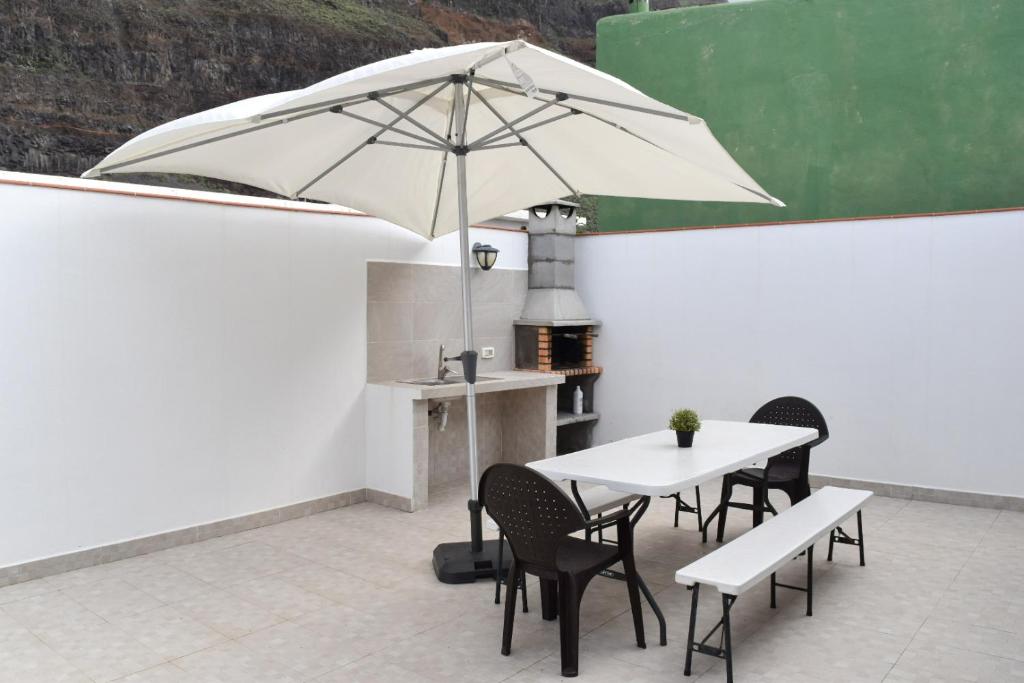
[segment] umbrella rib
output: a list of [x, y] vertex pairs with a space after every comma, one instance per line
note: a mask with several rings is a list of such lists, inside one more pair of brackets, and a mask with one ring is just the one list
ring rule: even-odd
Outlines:
[[[579, 110], [569, 109], [563, 113], [518, 129], [518, 135], [526, 132], [574, 115], [581, 113]], [[479, 147], [471, 147], [471, 149], [492, 149], [494, 144], [510, 137], [515, 137], [517, 133], [508, 132], [491, 139], [487, 142], [487, 146]], [[513, 144], [522, 144], [520, 143], [510, 143]]]
[[487, 146], [476, 149], [472, 151], [488, 151], [492, 150], [509, 148], [518, 147], [524, 147], [523, 143], [519, 142], [511, 142], [505, 143], [491, 144]]
[[[410, 116], [412, 110], [406, 113], [403, 112], [386, 101], [382, 98], [376, 98], [375, 101], [398, 115], [403, 120], [407, 121], [428, 134], [442, 144], [447, 145], [447, 141], [428, 127]], [[431, 93], [430, 97], [432, 97], [441, 90], [447, 87], [447, 83], [440, 88]], [[396, 132], [405, 132], [396, 129]]]
[[369, 139], [361, 143], [306, 184], [292, 196], [297, 198], [312, 186], [317, 183], [369, 144]]
[[[580, 194], [573, 186], [569, 184], [561, 174], [524, 138], [520, 136], [523, 145], [527, 147], [542, 164], [574, 195]], [[514, 134], [519, 135], [518, 131], [505, 118], [502, 114], [495, 109], [487, 99], [477, 92], [477, 98]]]
[[[398, 117], [389, 123], [381, 126], [379, 130], [318, 175], [299, 189], [293, 196], [297, 197], [324, 178], [366, 146], [377, 142], [376, 137], [390, 130], [406, 133], [403, 131], [398, 131], [393, 127], [401, 121], [403, 117]], [[419, 100], [409, 109], [405, 112], [406, 115], [410, 113], [444, 89], [449, 84], [445, 83]], [[378, 125], [378, 123], [366, 118], [368, 122]], [[431, 149], [444, 149], [439, 146]], [[413, 134], [408, 134], [414, 137], [419, 138]], [[342, 110], [340, 113], [349, 113]]]
[[316, 109], [324, 106], [328, 107], [353, 103], [358, 100], [368, 100], [370, 93], [375, 92], [380, 96], [388, 96], [405, 92], [426, 86], [449, 81], [449, 76], [428, 79], [401, 86], [366, 92], [326, 101], [301, 106], [260, 115], [259, 120], [273, 117], [288, 116], [293, 113], [301, 112], [311, 109]]
[[[569, 99], [575, 99], [580, 101], [620, 108], [658, 116], [688, 121], [699, 122], [700, 118], [679, 112], [666, 112], [642, 106], [616, 102], [588, 96], [574, 94], [569, 92], [538, 88], [540, 92], [550, 95], [558, 95], [563, 92]], [[478, 82], [485, 85], [506, 90], [513, 93], [523, 95], [522, 91], [514, 84], [487, 78], [477, 78]]]
[[[471, 150], [478, 149], [489, 142], [490, 140], [504, 131], [511, 130], [511, 127], [543, 111], [556, 104], [558, 100], [548, 100], [538, 107], [489, 132], [468, 145]], [[471, 88], [470, 93], [474, 92]]]
[[[443, 149], [445, 148], [429, 139], [411, 132], [402, 130], [394, 127], [404, 119], [396, 119], [376, 133], [375, 137], [387, 132], [396, 133], [429, 145], [431, 149]], [[380, 122], [343, 109], [339, 109], [334, 112], [362, 122], [380, 126]]]
[[[435, 200], [435, 204], [432, 217], [430, 236], [432, 239], [435, 235], [436, 225], [446, 170], [447, 161], [449, 156], [449, 150], [447, 149], [442, 153], [441, 166], [438, 181], [438, 185]], [[454, 122], [455, 111], [455, 107], [451, 105], [446, 128], [445, 136], [450, 140], [452, 127]]]
[[378, 140], [372, 144], [413, 149], [418, 149], [430, 151], [438, 151], [444, 149], [436, 145], [428, 145], [408, 143], [393, 141], [386, 141]]

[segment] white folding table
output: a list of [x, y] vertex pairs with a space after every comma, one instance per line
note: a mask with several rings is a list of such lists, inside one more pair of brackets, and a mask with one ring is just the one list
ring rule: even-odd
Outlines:
[[[569, 454], [532, 462], [528, 466], [554, 480], [567, 480], [576, 483], [600, 484], [617, 491], [641, 496], [631, 515], [634, 526], [649, 506], [651, 496], [671, 495], [744, 467], [761, 464], [771, 457], [812, 441], [819, 436], [816, 429], [732, 421], [703, 420], [701, 429], [695, 436], [692, 448], [677, 447], [674, 431], [665, 430], [625, 439]], [[659, 620], [661, 645], [667, 644], [665, 618], [642, 578], [639, 585]]]

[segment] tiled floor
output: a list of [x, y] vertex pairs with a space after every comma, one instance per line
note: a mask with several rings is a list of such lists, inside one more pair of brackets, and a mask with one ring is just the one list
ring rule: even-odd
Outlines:
[[[530, 587], [531, 612], [517, 614], [512, 657], [499, 655], [501, 608], [493, 604], [491, 582], [460, 586], [439, 585], [430, 568], [431, 549], [437, 542], [462, 539], [467, 528], [462, 488], [435, 497], [429, 510], [411, 515], [366, 504], [115, 563], [0, 589], [0, 682], [70, 681], [338, 682], [559, 681], [558, 625], [540, 620], [537, 586]], [[857, 567], [855, 547], [839, 546], [835, 563], [825, 563], [825, 548], [816, 553], [814, 617], [803, 616], [803, 594], [781, 590], [779, 610], [769, 610], [767, 583], [740, 597], [732, 613], [738, 681], [997, 681], [1024, 679], [1024, 514], [875, 497], [864, 514], [868, 567]], [[684, 515], [681, 529], [672, 529], [670, 501], [657, 501], [637, 529], [639, 566], [669, 619], [669, 646], [658, 647], [654, 615], [646, 613], [649, 647], [642, 651], [633, 644], [624, 583], [601, 579], [592, 582], [583, 603], [580, 679], [598, 682], [680, 681], [689, 593], [671, 581], [675, 569], [711, 549], [700, 544], [693, 516]], [[724, 681], [721, 663], [698, 655], [693, 680]], [[721, 605], [715, 590], [702, 593], [700, 626], [710, 627]], [[729, 538], [743, 532], [749, 523], [749, 513], [732, 512]], [[802, 581], [803, 561], [795, 563], [780, 580]], [[718, 485], [705, 487], [705, 500], [714, 498]]]

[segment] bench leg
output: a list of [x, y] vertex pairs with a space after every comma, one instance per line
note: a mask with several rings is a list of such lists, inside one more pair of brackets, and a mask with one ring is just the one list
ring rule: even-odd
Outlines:
[[864, 538], [862, 520], [862, 511], [858, 509], [857, 515], [859, 555], [860, 566], [865, 566]]
[[723, 623], [724, 655], [726, 663], [726, 676], [727, 683], [733, 683], [732, 647], [731, 646], [730, 609], [736, 597], [722, 594], [723, 614], [722, 625]]
[[810, 545], [802, 554], [806, 555], [807, 559], [807, 570], [806, 583], [804, 587], [782, 583], [777, 580], [776, 573], [772, 573], [770, 579], [770, 594], [771, 598], [770, 607], [776, 608], [776, 589], [780, 587], [807, 593], [807, 601], [806, 616], [812, 616], [813, 584], [813, 554], [814, 546]]
[[806, 590], [807, 594], [807, 605], [806, 616], [812, 616], [813, 577], [813, 553], [814, 547], [812, 544], [807, 550], [807, 586]]
[[[684, 670], [684, 675], [689, 676], [691, 672], [692, 656], [694, 652], [709, 655], [726, 661], [727, 683], [733, 683], [730, 615], [730, 610], [737, 596], [722, 593], [722, 600], [723, 613], [720, 621], [697, 643], [695, 636], [696, 617], [698, 604], [699, 583], [695, 583], [692, 588], [691, 607]], [[720, 643], [719, 648], [706, 643], [721, 627]]]
[[858, 546], [859, 550], [859, 560], [860, 566], [865, 566], [864, 538], [862, 518], [862, 510], [857, 510], [857, 538], [852, 537], [839, 526], [830, 532], [829, 539], [829, 544], [828, 561], [832, 561], [834, 544], [838, 543]]
[[698, 606], [699, 583], [695, 583], [692, 587], [691, 606], [688, 631], [684, 669], [684, 675], [689, 676], [691, 672], [692, 657], [694, 646], [696, 618]]

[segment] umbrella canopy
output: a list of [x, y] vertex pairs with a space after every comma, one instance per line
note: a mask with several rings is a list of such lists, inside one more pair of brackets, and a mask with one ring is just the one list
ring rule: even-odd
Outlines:
[[463, 95], [466, 157], [468, 221], [475, 222], [567, 195], [579, 193], [684, 200], [777, 203], [724, 150], [701, 119], [654, 100], [618, 79], [521, 40], [420, 50], [340, 74], [304, 89], [250, 98], [169, 122], [134, 138], [84, 174], [87, 178], [115, 172], [160, 172], [202, 175], [256, 186], [287, 197], [315, 199], [357, 208], [432, 238], [458, 229], [458, 187], [454, 162], [456, 95]]
[[423, 50], [356, 69], [300, 90], [251, 98], [173, 121], [134, 138], [83, 175], [93, 177], [108, 173], [157, 172], [194, 174], [241, 182], [290, 197], [316, 199], [358, 208], [431, 238], [459, 229], [465, 349], [458, 357], [465, 372], [472, 541], [468, 544], [441, 544], [434, 551], [434, 567], [441, 581], [462, 582], [493, 574], [499, 543], [483, 544], [478, 483], [475, 395], [476, 354], [473, 342], [468, 224], [567, 195], [583, 193], [668, 199], [780, 203], [757, 185], [717, 142], [702, 119], [653, 100], [618, 79], [519, 40]]

